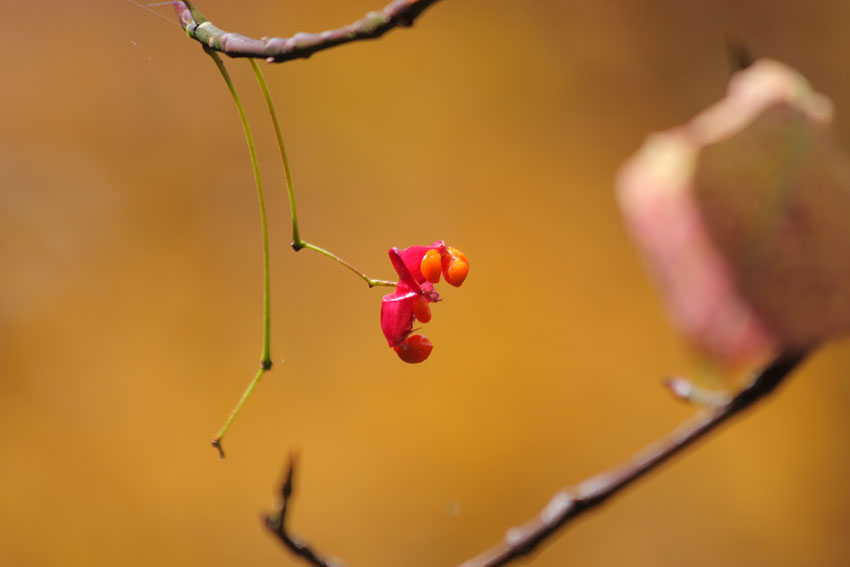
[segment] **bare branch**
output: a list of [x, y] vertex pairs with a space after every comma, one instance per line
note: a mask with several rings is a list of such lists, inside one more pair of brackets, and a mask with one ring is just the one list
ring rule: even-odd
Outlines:
[[[572, 520], [593, 509], [679, 453], [726, 421], [749, 407], [775, 390], [805, 358], [807, 353], [786, 353], [776, 359], [759, 373], [744, 389], [724, 403], [709, 407], [680, 426], [668, 437], [650, 445], [617, 467], [585, 480], [575, 488], [563, 490], [555, 494], [539, 515], [522, 526], [509, 528], [503, 542], [463, 563], [460, 567], [498, 567], [529, 554]], [[324, 558], [286, 530], [285, 521], [293, 486], [295, 455], [290, 458], [288, 470], [281, 488], [281, 504], [277, 512], [264, 518], [265, 525], [291, 552], [315, 567], [339, 567], [339, 563]]]
[[618, 467], [585, 480], [575, 488], [558, 492], [537, 517], [522, 526], [509, 529], [502, 543], [463, 563], [460, 567], [498, 567], [529, 553], [556, 531], [578, 516], [594, 508], [680, 452], [730, 418], [772, 392], [799, 364], [805, 357], [805, 353], [781, 355], [753, 379], [751, 383], [727, 403], [705, 410], [683, 424], [668, 437], [649, 446]]
[[333, 559], [325, 559], [304, 542], [288, 532], [285, 522], [290, 499], [293, 491], [293, 480], [296, 461], [296, 456], [291, 454], [286, 475], [282, 484], [280, 495], [281, 499], [279, 508], [275, 513], [264, 516], [263, 520], [267, 528], [295, 555], [302, 558], [309, 564], [315, 567], [338, 567], [342, 564]]
[[271, 63], [278, 63], [300, 58], [306, 58], [318, 51], [355, 41], [379, 38], [391, 29], [398, 27], [411, 27], [419, 15], [439, 0], [395, 0], [379, 11], [372, 11], [356, 22], [340, 28], [318, 33], [297, 33], [289, 38], [268, 38], [256, 39], [219, 29], [206, 19], [188, 0], [172, 2], [180, 24], [190, 37], [210, 48], [232, 57], [262, 58]]

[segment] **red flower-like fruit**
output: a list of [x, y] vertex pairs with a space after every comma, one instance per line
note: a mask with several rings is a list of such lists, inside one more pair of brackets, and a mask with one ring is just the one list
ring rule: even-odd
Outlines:
[[457, 287], [461, 285], [467, 276], [469, 267], [468, 260], [463, 253], [454, 248], [446, 246], [442, 240], [428, 246], [415, 246], [400, 250], [394, 247], [389, 250], [390, 259], [399, 277], [395, 292], [383, 297], [381, 309], [381, 326], [388, 343], [406, 363], [420, 363], [429, 357], [433, 346], [423, 335], [412, 335], [414, 320], [426, 324], [431, 318], [430, 303], [440, 301], [439, 295], [434, 288], [442, 275], [449, 284]]

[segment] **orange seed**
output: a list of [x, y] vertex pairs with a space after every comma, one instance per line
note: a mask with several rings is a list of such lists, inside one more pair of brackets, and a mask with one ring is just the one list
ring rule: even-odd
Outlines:
[[440, 279], [441, 265], [440, 253], [436, 250], [428, 250], [421, 261], [420, 270], [424, 278], [431, 283], [438, 283]]
[[452, 247], [447, 247], [447, 253], [442, 260], [442, 271], [448, 283], [456, 287], [460, 286], [467, 276], [469, 269], [468, 259], [464, 253]]

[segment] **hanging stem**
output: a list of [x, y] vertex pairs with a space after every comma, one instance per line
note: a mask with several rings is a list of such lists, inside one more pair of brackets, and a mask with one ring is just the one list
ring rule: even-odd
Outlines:
[[[337, 256], [331, 252], [312, 244], [302, 240], [299, 247], [309, 249], [324, 255], [333, 259], [357, 275], [367, 283], [370, 288], [372, 287], [381, 286], [393, 287], [397, 285], [396, 281], [383, 280], [370, 278], [366, 274], [362, 272], [345, 260]], [[295, 243], [293, 243], [293, 248], [295, 248]]]
[[272, 369], [272, 363], [270, 351], [270, 262], [268, 230], [264, 197], [258, 162], [253, 138], [244, 108], [229, 74], [219, 56], [212, 50], [205, 47], [205, 52], [211, 56], [225, 81], [236, 105], [239, 113], [248, 146], [257, 192], [260, 214], [263, 245], [263, 335], [260, 368], [246, 389], [243, 395], [214, 439], [211, 444], [219, 451], [221, 459], [225, 456], [222, 445], [223, 438], [241, 409], [256, 387], [266, 371]]
[[244, 405], [259, 383], [265, 372], [270, 369], [270, 363], [268, 368], [261, 366], [251, 381], [237, 404], [211, 443], [213, 447], [217, 449], [221, 459], [225, 459], [225, 453], [223, 449], [222, 442], [224, 436], [229, 429], [232, 423]]
[[283, 164], [285, 180], [291, 215], [293, 239], [292, 246], [298, 250], [303, 244], [299, 234], [296, 204], [295, 200], [293, 180], [291, 170], [282, 136], [282, 132], [270, 92], [267, 83], [261, 70], [254, 59], [250, 59], [249, 61], [267, 104], [275, 132]]
[[317, 252], [333, 259], [363, 279], [370, 287], [381, 286], [395, 286], [396, 282], [371, 278], [348, 262], [329, 251], [303, 240], [300, 235], [294, 191], [294, 185], [289, 162], [283, 139], [279, 121], [267, 83], [262, 72], [254, 59], [249, 59], [250, 63], [267, 104], [274, 128], [284, 169], [285, 183], [290, 207], [293, 239], [291, 245], [296, 252], [305, 248]]

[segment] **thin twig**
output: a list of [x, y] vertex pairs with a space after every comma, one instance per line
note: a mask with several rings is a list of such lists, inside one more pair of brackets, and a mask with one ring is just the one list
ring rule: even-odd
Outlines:
[[211, 23], [188, 0], [172, 2], [180, 24], [191, 38], [216, 51], [220, 51], [231, 57], [263, 58], [268, 62], [278, 63], [301, 58], [307, 58], [318, 51], [355, 41], [379, 38], [391, 29], [412, 26], [417, 17], [438, 0], [395, 0], [379, 11], [372, 11], [353, 23], [337, 29], [316, 33], [297, 33], [288, 39], [279, 37], [256, 39], [239, 34], [222, 30]]
[[309, 564], [315, 567], [337, 567], [342, 564], [333, 559], [325, 559], [304, 542], [289, 533], [286, 527], [286, 515], [289, 509], [289, 503], [293, 490], [293, 480], [296, 461], [296, 456], [292, 454], [289, 461], [287, 472], [281, 487], [280, 497], [281, 499], [279, 508], [272, 514], [264, 516], [263, 520], [267, 528], [295, 555], [302, 558]]
[[750, 384], [725, 404], [705, 410], [680, 426], [672, 435], [651, 445], [620, 466], [587, 479], [575, 488], [561, 491], [555, 495], [537, 517], [522, 526], [509, 529], [503, 542], [464, 563], [460, 567], [498, 567], [531, 552], [554, 533], [576, 517], [594, 508], [680, 452], [730, 418], [772, 392], [805, 358], [805, 353], [781, 355], [754, 378]]

